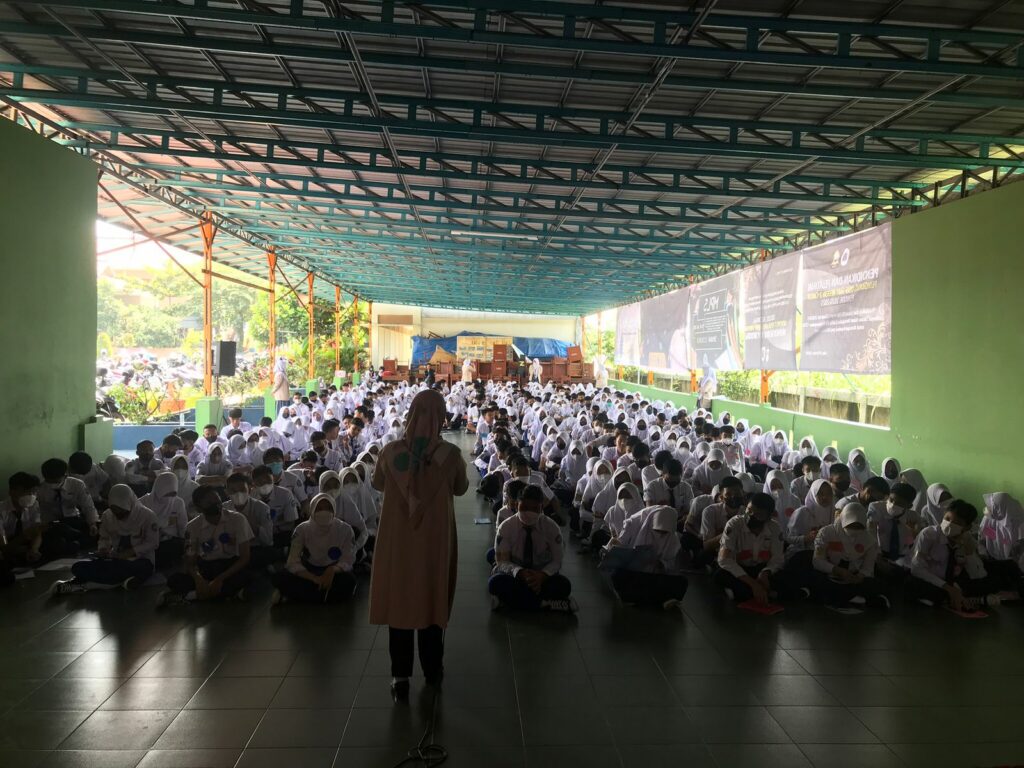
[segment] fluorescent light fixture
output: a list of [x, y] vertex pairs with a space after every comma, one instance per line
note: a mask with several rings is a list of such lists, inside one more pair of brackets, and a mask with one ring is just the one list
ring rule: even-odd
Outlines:
[[533, 241], [538, 240], [538, 236], [512, 233], [492, 232], [480, 232], [464, 230], [453, 230], [450, 234], [454, 236], [468, 236], [485, 238], [514, 239]]

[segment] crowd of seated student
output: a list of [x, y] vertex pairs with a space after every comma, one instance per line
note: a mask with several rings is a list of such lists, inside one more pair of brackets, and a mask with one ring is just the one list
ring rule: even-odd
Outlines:
[[476, 419], [475, 463], [481, 475], [479, 492], [493, 502], [498, 521], [494, 546], [486, 555], [493, 568], [489, 586], [496, 607], [575, 609], [568, 580], [558, 579], [561, 556], [553, 551], [562, 526], [601, 562], [622, 602], [677, 608], [687, 589], [687, 576], [708, 575], [733, 601], [760, 604], [810, 599], [844, 613], [889, 609], [896, 593], [928, 605], [945, 605], [955, 610], [977, 610], [1021, 597], [1024, 556], [1024, 508], [1006, 492], [985, 495], [983, 517], [969, 501], [956, 498], [945, 484], [928, 484], [920, 470], [902, 467], [895, 457], [884, 458], [877, 476], [864, 449], [852, 448], [843, 462], [835, 445], [820, 451], [812, 436], [801, 437], [793, 450], [787, 434], [698, 409], [693, 415], [666, 402], [650, 402], [635, 394], [580, 385], [564, 386], [491, 382], [477, 387], [476, 400], [465, 412]]
[[383, 444], [401, 437], [406, 410], [418, 389], [403, 384], [336, 388], [302, 397], [297, 394], [276, 420], [264, 418], [255, 426], [243, 420], [241, 409], [229, 410], [225, 425], [207, 424], [200, 433], [185, 428], [167, 435], [158, 445], [143, 439], [130, 460], [112, 454], [99, 465], [85, 452], [43, 462], [39, 476], [19, 471], [9, 478], [7, 498], [0, 503], [0, 584], [13, 583], [15, 571], [60, 558], [76, 559], [69, 579], [54, 582], [53, 595], [68, 595], [113, 588], [135, 589], [159, 571], [168, 586], [158, 602], [163, 605], [209, 599], [242, 598], [251, 579], [270, 577], [275, 588], [272, 601], [336, 602], [352, 595], [356, 584], [354, 571], [368, 571], [382, 499], [371, 483], [377, 455]]

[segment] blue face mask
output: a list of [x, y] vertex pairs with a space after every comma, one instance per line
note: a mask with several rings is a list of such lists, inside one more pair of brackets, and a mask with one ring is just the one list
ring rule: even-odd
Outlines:
[[283, 462], [272, 462], [267, 465], [275, 476], [281, 474], [284, 468]]

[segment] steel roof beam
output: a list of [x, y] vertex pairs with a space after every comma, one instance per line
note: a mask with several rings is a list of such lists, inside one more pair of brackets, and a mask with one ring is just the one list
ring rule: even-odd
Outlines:
[[[457, 122], [436, 123], [428, 119], [385, 118], [292, 110], [261, 109], [201, 103], [170, 103], [157, 98], [128, 98], [102, 94], [57, 92], [43, 89], [2, 87], [0, 95], [15, 101], [171, 116], [180, 115], [193, 119], [215, 119], [233, 122], [256, 123], [377, 133], [385, 126], [397, 134], [483, 141], [505, 141], [535, 145], [565, 145], [602, 149], [617, 143], [623, 149], [689, 155], [719, 154], [756, 159], [817, 159], [842, 163], [891, 165], [908, 168], [947, 168], [972, 170], [979, 167], [1024, 168], [1024, 161], [989, 156], [989, 144], [971, 145], [976, 154], [964, 153], [941, 154], [928, 151], [937, 143], [920, 138], [897, 151], [866, 150], [866, 137], [860, 137], [848, 148], [839, 147], [821, 138], [830, 131], [820, 127], [813, 135], [794, 131], [769, 141], [746, 131], [742, 137], [738, 128], [729, 129], [728, 138], [709, 140], [703, 131], [699, 139], [673, 139], [674, 128], [663, 125], [665, 139], [644, 131], [644, 135], [596, 133], [540, 128], [501, 127]], [[1000, 143], [1016, 144], [1015, 137], [1000, 137]], [[884, 148], [892, 144], [875, 142]]]
[[[965, 41], [998, 49], [1021, 44], [1020, 37], [1011, 33], [896, 25], [874, 25], [852, 22], [819, 22], [791, 18], [713, 15], [704, 21], [704, 29], [728, 29], [744, 42], [734, 45], [716, 35], [717, 45], [668, 45], [665, 37], [667, 23], [651, 27], [651, 41], [576, 37], [575, 19], [586, 15], [585, 8], [563, 17], [573, 19], [573, 25], [561, 24], [562, 34], [538, 35], [536, 27], [525, 32], [490, 31], [479, 17], [471, 27], [445, 26], [303, 15], [301, 2], [291, 5], [299, 13], [279, 14], [164, 3], [134, 2], [127, 0], [35, 0], [34, 5], [154, 14], [171, 18], [184, 18], [330, 33], [407, 37], [469, 43], [674, 59], [884, 71], [1019, 78], [1024, 70], [1017, 59], [1013, 64], [987, 64], [944, 58], [960, 47], [941, 45], [945, 40]], [[353, 59], [347, 52], [329, 49], [309, 53], [306, 46], [265, 43], [246, 48], [244, 41], [194, 34], [197, 48], [226, 52], [248, 52], [285, 58], [306, 58], [318, 56], [346, 64]], [[180, 36], [77, 26], [89, 39], [162, 46], [187, 45]], [[372, 53], [362, 54], [366, 63], [434, 69], [467, 69], [467, 59]], [[812, 46], [805, 49], [777, 51], [756, 45], [762, 30], [797, 38], [802, 31], [836, 36], [826, 50]], [[60, 38], [68, 33], [57, 25], [40, 24], [38, 33]], [[694, 15], [678, 13], [670, 17], [672, 26], [691, 24]], [[881, 37], [890, 39], [885, 51], [869, 43]], [[0, 31], [29, 35], [5, 24]], [[487, 72], [505, 72], [503, 62]], [[539, 3], [531, 10], [539, 15], [545, 12]], [[912, 44], [906, 51], [893, 41]]]

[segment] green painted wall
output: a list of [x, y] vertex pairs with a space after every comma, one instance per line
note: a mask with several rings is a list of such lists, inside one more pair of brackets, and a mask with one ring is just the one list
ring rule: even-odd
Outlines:
[[15, 470], [39, 471], [40, 462], [52, 456], [66, 457], [82, 443], [82, 426], [95, 415], [96, 281], [95, 250], [96, 196], [96, 167], [86, 159], [8, 121], [0, 119], [0, 235], [3, 243], [0, 300], [4, 320], [0, 324], [0, 348], [4, 357], [0, 369], [0, 402], [5, 403], [4, 440], [0, 442], [0, 494], [6, 493], [6, 478]]
[[[982, 493], [1004, 490], [1024, 499], [1024, 477], [1019, 469], [1021, 458], [1015, 440], [1024, 430], [1024, 304], [1019, 291], [1024, 285], [1024, 183], [1017, 183], [896, 220], [893, 226], [892, 405], [891, 430], [717, 399], [715, 411], [727, 410], [767, 429], [782, 429], [797, 439], [810, 434], [820, 447], [835, 443], [844, 457], [852, 448], [864, 448], [877, 472], [884, 457], [894, 455], [907, 467], [919, 467], [929, 482], [944, 482], [954, 493], [982, 508]], [[692, 408], [693, 397], [617, 381], [622, 388]]]

